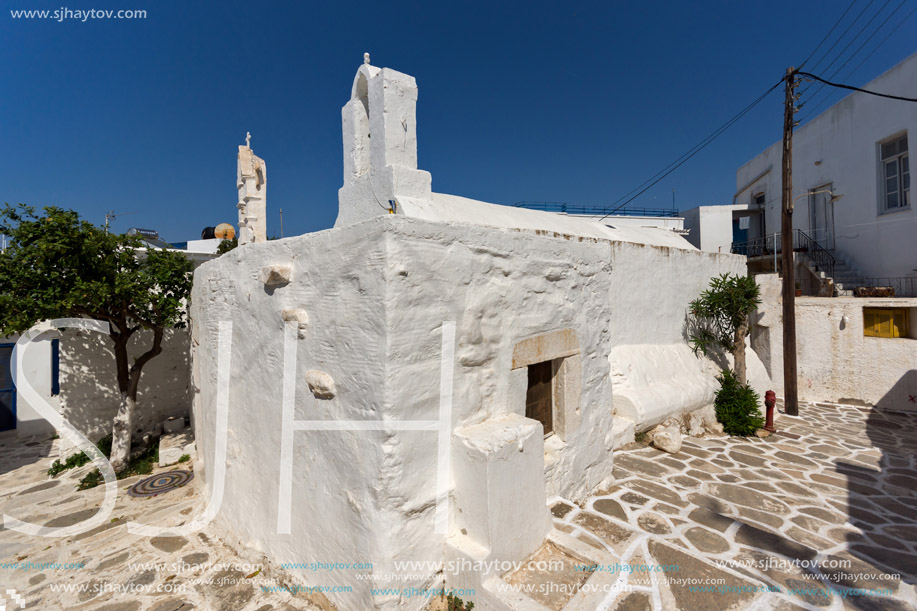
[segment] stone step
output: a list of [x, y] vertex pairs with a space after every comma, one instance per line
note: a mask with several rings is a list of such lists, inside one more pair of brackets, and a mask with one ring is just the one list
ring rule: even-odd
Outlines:
[[615, 450], [635, 441], [635, 423], [632, 419], [616, 414], [613, 417], [612, 431], [613, 441], [613, 449]]
[[159, 443], [159, 466], [162, 467], [177, 463], [183, 455], [187, 454], [192, 460], [195, 456], [195, 447], [194, 438], [192, 430], [188, 427], [179, 432], [165, 433], [161, 436]]

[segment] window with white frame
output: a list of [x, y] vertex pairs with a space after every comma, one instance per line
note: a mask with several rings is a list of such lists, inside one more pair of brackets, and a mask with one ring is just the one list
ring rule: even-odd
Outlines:
[[910, 179], [907, 134], [904, 134], [880, 145], [882, 190], [883, 196], [882, 211], [891, 211], [910, 206]]

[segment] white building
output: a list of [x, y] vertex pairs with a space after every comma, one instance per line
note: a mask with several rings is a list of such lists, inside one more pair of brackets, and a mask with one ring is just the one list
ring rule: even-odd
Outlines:
[[[910, 189], [909, 150], [917, 132], [917, 105], [855, 91], [795, 131], [793, 138], [793, 197], [796, 202], [793, 217], [794, 228], [809, 237], [834, 258], [834, 280], [846, 288], [859, 285], [895, 287], [898, 295], [917, 297], [917, 217]], [[735, 244], [737, 251], [761, 255], [762, 265], [771, 259], [774, 234], [780, 231], [782, 142], [777, 142], [737, 170], [737, 189], [732, 206], [707, 206], [685, 211], [685, 227], [691, 230], [688, 239], [701, 249], [726, 252]], [[868, 90], [909, 97], [917, 97], [917, 53], [862, 87]], [[841, 199], [832, 200], [832, 193]]]
[[[111, 339], [106, 335], [84, 330], [64, 330], [63, 332], [49, 331], [35, 338], [25, 347], [22, 371], [17, 375], [25, 376], [40, 398], [94, 442], [112, 431], [112, 422], [120, 403], [115, 360]], [[144, 367], [138, 390], [138, 408], [134, 417], [135, 431], [153, 431], [167, 417], [187, 417], [190, 405], [190, 334], [188, 329], [167, 329], [164, 335], [161, 353]], [[17, 335], [0, 339], [0, 435], [21, 437], [55, 435], [55, 428], [40, 416], [35, 406], [17, 390], [13, 373]], [[195, 266], [217, 257], [216, 249], [221, 239], [190, 241], [186, 249], [179, 249]], [[145, 352], [152, 343], [152, 331], [140, 330], [132, 338], [128, 348], [132, 359]], [[72, 451], [69, 442], [65, 441], [59, 446], [65, 455]], [[150, 248], [162, 247], [164, 242], [148, 242]], [[137, 256], [144, 256], [142, 247]]]
[[[496, 562], [521, 561], [540, 548], [546, 537], [579, 558], [592, 558], [589, 546], [551, 528], [547, 501], [561, 497], [577, 502], [612, 479], [613, 449], [666, 418], [712, 405], [717, 365], [694, 356], [682, 333], [687, 308], [716, 274], [745, 270], [743, 257], [699, 251], [670, 229], [614, 226], [579, 217], [491, 204], [432, 191], [432, 175], [417, 168], [416, 83], [411, 76], [367, 64], [356, 73], [349, 102], [343, 108], [344, 176], [335, 228], [306, 235], [244, 245], [197, 269], [191, 301], [193, 416], [198, 454], [196, 471], [212, 495], [226, 489], [216, 520], [228, 536], [281, 562], [304, 558], [372, 564], [372, 574], [395, 573], [394, 560], [413, 560], [419, 567], [397, 588], [473, 587], [476, 609], [536, 608], [524, 595], [501, 590]], [[371, 592], [376, 582], [353, 572], [335, 575], [352, 590], [327, 593], [341, 609], [422, 609], [428, 599]], [[761, 394], [771, 384], [760, 360], [749, 350], [750, 378]], [[480, 568], [452, 574], [440, 570], [446, 560]], [[596, 588], [581, 608], [594, 608], [607, 593]]]

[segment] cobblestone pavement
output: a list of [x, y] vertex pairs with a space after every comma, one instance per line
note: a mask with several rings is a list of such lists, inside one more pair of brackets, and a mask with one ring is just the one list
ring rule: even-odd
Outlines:
[[[7, 596], [7, 609], [20, 609], [5, 591], [12, 589], [27, 603], [25, 609], [48, 610], [150, 611], [229, 610], [247, 611], [332, 609], [320, 595], [261, 590], [296, 583], [277, 567], [270, 565], [262, 555], [239, 546], [234, 550], [220, 540], [221, 533], [209, 527], [186, 537], [146, 537], [128, 534], [125, 524], [129, 521], [165, 526], [179, 526], [201, 512], [206, 502], [194, 479], [188, 486], [151, 498], [130, 498], [126, 489], [141, 478], [133, 477], [118, 482], [118, 501], [109, 521], [89, 532], [64, 538], [48, 538], [25, 535], [0, 526], [0, 596]], [[46, 472], [57, 451], [57, 441], [18, 442], [15, 438], [0, 441], [0, 514], [48, 526], [69, 526], [93, 516], [103, 497], [101, 487], [77, 493], [76, 484], [91, 466], [65, 472], [51, 480]], [[193, 468], [192, 462], [153, 471]]]
[[[686, 438], [680, 453], [672, 455], [636, 444], [615, 453], [615, 484], [578, 506], [560, 500], [552, 507], [556, 527], [612, 554], [619, 564], [634, 568], [600, 567], [617, 573], [622, 593], [608, 607], [627, 610], [826, 609], [917, 609], [917, 415], [884, 413], [851, 406], [801, 404], [801, 418], [781, 417], [777, 424], [781, 432], [767, 439]], [[210, 527], [186, 537], [147, 538], [128, 534], [124, 525], [131, 520], [160, 525], [180, 525], [200, 512], [206, 501], [194, 482], [184, 488], [150, 499], [129, 498], [125, 489], [139, 479], [121, 480], [113, 520], [90, 532], [63, 539], [31, 537], [0, 527], [0, 594], [11, 588], [26, 600], [26, 609], [80, 609], [120, 611], [331, 609], [325, 600], [316, 596], [262, 591], [262, 586], [292, 585], [297, 582], [256, 552], [220, 541], [222, 534]], [[101, 488], [76, 493], [76, 483], [89, 466], [48, 479], [46, 473], [57, 442], [23, 442], [0, 440], [0, 513], [48, 526], [67, 526], [93, 515], [102, 498]], [[34, 568], [45, 563], [82, 563], [82, 568]], [[640, 571], [642, 564], [666, 570]], [[19, 562], [19, 569], [1, 564]]]
[[[556, 527], [612, 554], [635, 569], [618, 569], [619, 585], [626, 586], [610, 608], [627, 609], [884, 609], [917, 609], [917, 414], [886, 413], [850, 406], [801, 404], [799, 418], [781, 415], [777, 423], [779, 433], [768, 438], [686, 438], [680, 452], [672, 455], [634, 443], [614, 456], [616, 484], [577, 506], [561, 501], [552, 506]], [[640, 571], [639, 565], [659, 565], [655, 572]]]

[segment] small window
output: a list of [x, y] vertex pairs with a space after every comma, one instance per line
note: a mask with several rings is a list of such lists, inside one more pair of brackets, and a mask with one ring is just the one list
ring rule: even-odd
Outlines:
[[910, 184], [909, 159], [907, 135], [905, 134], [890, 141], [880, 144], [881, 165], [880, 176], [883, 198], [883, 211], [889, 211], [910, 207]]
[[908, 311], [904, 308], [878, 308], [864, 307], [863, 311], [864, 321], [864, 336], [870, 337], [893, 338], [909, 337], [908, 325]]
[[554, 368], [552, 360], [533, 364], [528, 366], [528, 385], [526, 397], [526, 417], [542, 422], [545, 437], [553, 432], [553, 393]]
[[765, 205], [766, 201], [765, 194], [763, 193], [759, 193], [753, 197], [753, 202], [756, 207], [763, 209]]

